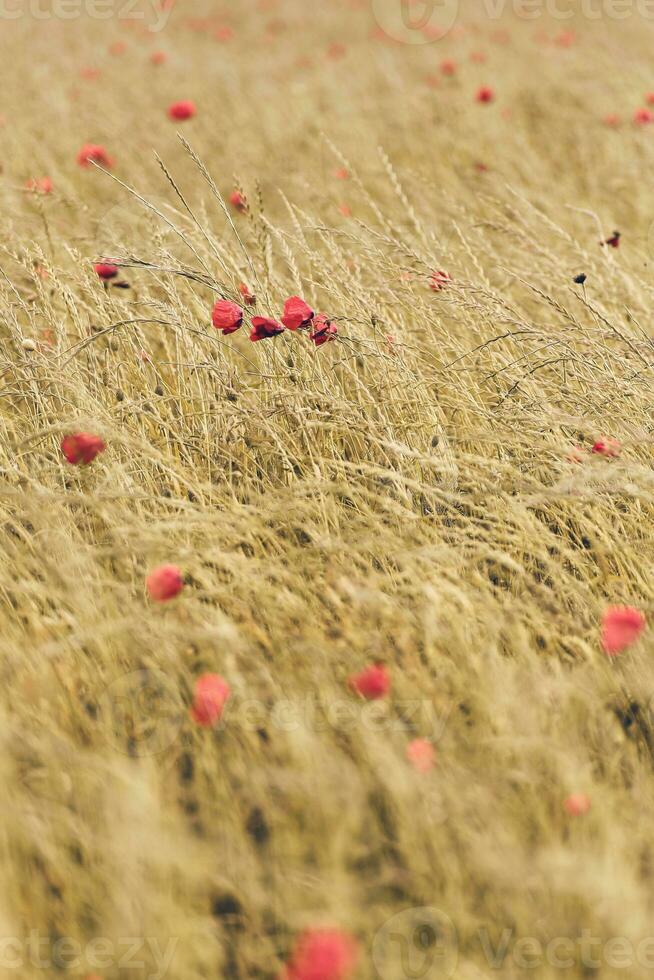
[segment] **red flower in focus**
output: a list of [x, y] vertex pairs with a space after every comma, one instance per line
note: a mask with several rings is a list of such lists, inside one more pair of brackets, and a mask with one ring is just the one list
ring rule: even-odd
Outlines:
[[440, 63], [440, 70], [442, 74], [447, 76], [451, 76], [455, 75], [457, 70], [457, 66], [456, 62], [450, 59], [446, 59]]
[[256, 301], [256, 297], [250, 290], [245, 283], [241, 283], [238, 285], [238, 289], [242, 297], [244, 302], [248, 305], [253, 305]]
[[42, 194], [49, 194], [53, 189], [53, 181], [48, 177], [43, 177], [39, 178], [31, 178], [27, 180], [25, 185], [26, 189]]
[[588, 813], [591, 807], [591, 802], [588, 796], [583, 793], [575, 793], [567, 797], [564, 802], [564, 806], [567, 813], [572, 816], [582, 816]]
[[443, 289], [452, 282], [451, 276], [446, 272], [442, 270], [436, 270], [431, 276], [429, 282], [430, 288], [434, 291], [439, 291]]
[[97, 164], [110, 170], [114, 164], [114, 159], [110, 156], [102, 145], [90, 144], [85, 144], [78, 153], [77, 158], [77, 163], [84, 168], [88, 167], [93, 163]]
[[607, 608], [604, 612], [602, 619], [601, 639], [603, 648], [609, 656], [615, 656], [634, 644], [638, 639], [646, 627], [646, 618], [638, 609], [631, 607], [612, 606]]
[[173, 120], [184, 121], [189, 119], [196, 115], [196, 107], [194, 102], [190, 100], [181, 100], [170, 105], [168, 109], [168, 115]]
[[215, 303], [212, 312], [212, 320], [213, 326], [217, 329], [222, 330], [224, 336], [233, 333], [241, 327], [243, 320], [243, 310], [237, 304], [227, 300], [221, 300]]
[[645, 125], [654, 121], [654, 115], [650, 109], [646, 108], [639, 108], [635, 110], [633, 118], [635, 124], [640, 125]]
[[372, 700], [380, 699], [384, 697], [389, 693], [391, 684], [390, 677], [386, 667], [382, 664], [374, 664], [367, 667], [357, 675], [353, 675], [349, 680], [349, 686], [365, 699]]
[[593, 453], [610, 458], [616, 458], [620, 455], [621, 447], [619, 441], [611, 438], [603, 438], [594, 443], [592, 450]]
[[234, 208], [236, 210], [241, 213], [247, 211], [247, 201], [243, 194], [239, 190], [234, 190], [229, 197], [229, 202]]
[[119, 273], [119, 269], [117, 265], [106, 263], [99, 263], [94, 265], [94, 269], [96, 273], [101, 280], [106, 281], [116, 278]]
[[272, 318], [256, 316], [252, 318], [252, 330], [250, 334], [250, 340], [254, 342], [266, 339], [272, 338], [281, 333], [285, 330], [284, 326]]
[[317, 348], [328, 342], [336, 340], [338, 332], [336, 325], [324, 313], [320, 313], [315, 318], [313, 322], [313, 331], [309, 337], [315, 344]]
[[482, 103], [490, 103], [494, 100], [495, 96], [494, 90], [490, 87], [486, 86], [482, 86], [477, 92], [476, 97], [477, 102]]
[[208, 673], [199, 677], [196, 681], [194, 699], [191, 711], [191, 716], [198, 725], [205, 727], [212, 727], [220, 720], [231, 692], [229, 684], [217, 674]]
[[82, 432], [69, 435], [63, 438], [61, 442], [61, 450], [68, 463], [75, 465], [89, 465], [106, 447], [104, 441], [99, 437], [89, 433]]
[[421, 773], [425, 773], [433, 767], [435, 759], [435, 751], [432, 743], [423, 738], [418, 738], [409, 743], [406, 750], [406, 755], [407, 759], [414, 769]]
[[348, 934], [338, 929], [308, 929], [298, 937], [290, 960], [278, 980], [348, 980], [352, 975], [358, 959], [358, 951], [356, 941]]
[[285, 301], [283, 314], [281, 318], [282, 324], [287, 328], [292, 331], [309, 326], [315, 315], [313, 310], [304, 300], [297, 296], [293, 296]]
[[152, 570], [146, 578], [146, 588], [151, 599], [158, 602], [163, 602], [168, 601], [177, 596], [183, 590], [183, 582], [182, 575], [178, 567], [170, 564], [158, 567]]
[[158, 66], [164, 64], [167, 60], [167, 56], [166, 52], [158, 50], [151, 53], [150, 60], [152, 64]]

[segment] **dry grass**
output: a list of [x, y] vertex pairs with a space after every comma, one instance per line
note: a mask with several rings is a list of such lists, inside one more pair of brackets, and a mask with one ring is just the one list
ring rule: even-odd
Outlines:
[[[534, 39], [570, 26], [507, 18], [508, 44], [485, 17], [461, 17], [466, 31], [420, 47], [372, 41], [369, 8], [285, 1], [266, 14], [250, 3], [218, 15], [237, 31], [229, 44], [188, 26], [188, 11], [174, 11], [165, 33], [153, 36], [117, 22], [18, 20], [2, 27], [3, 160], [0, 256], [2, 537], [2, 908], [0, 935], [24, 938], [31, 928], [52, 942], [145, 937], [174, 947], [166, 978], [275, 978], [298, 930], [321, 921], [351, 929], [361, 944], [360, 980], [492, 976], [479, 931], [513, 930], [501, 976], [523, 976], [515, 940], [582, 936], [623, 937], [636, 945], [652, 935], [654, 836], [651, 640], [610, 664], [598, 645], [598, 619], [605, 604], [627, 602], [654, 611], [650, 194], [653, 134], [628, 123], [614, 132], [600, 125], [604, 112], [632, 113], [651, 84], [650, 23], [576, 20], [578, 41], [568, 48]], [[224, 339], [209, 326], [211, 304], [245, 280], [257, 295], [257, 312], [276, 314], [295, 291], [337, 319], [341, 341], [316, 350], [304, 335], [251, 345], [246, 330]], [[455, 925], [458, 941], [444, 930], [434, 962], [414, 949], [410, 973], [376, 937], [391, 915], [422, 905], [436, 908]], [[226, 676], [234, 692], [224, 725], [216, 731], [194, 729], [187, 712], [195, 677], [206, 669]], [[391, 668], [394, 695], [381, 708], [358, 705], [346, 688], [349, 674], [378, 658]], [[181, 565], [188, 583], [182, 597], [164, 608], [147, 602], [143, 582], [148, 569], [167, 560]], [[58, 449], [62, 434], [81, 429], [100, 433], [108, 451], [87, 470], [66, 466]], [[74, 155], [86, 140], [102, 142], [118, 157], [114, 175], [152, 204], [149, 211], [106, 173], [78, 169]], [[145, 965], [79, 962], [68, 973], [131, 980], [160, 973], [150, 944], [139, 951]], [[568, 462], [569, 448], [604, 434], [623, 442], [622, 458]], [[406, 766], [405, 745], [416, 735], [435, 739], [439, 765], [422, 778]], [[119, 255], [132, 290], [104, 290], [93, 274], [92, 260]], [[175, 98], [195, 98], [199, 116], [176, 131], [164, 110]], [[530, 975], [582, 977], [592, 972], [577, 950], [567, 970], [544, 961]], [[460, 61], [459, 75], [432, 90], [424, 80], [445, 56]], [[590, 794], [592, 811], [574, 822], [562, 802], [575, 790]], [[222, 203], [235, 181], [248, 193], [249, 214], [233, 215]], [[24, 180], [49, 173], [56, 188], [47, 198], [24, 192]], [[454, 283], [437, 294], [426, 286], [432, 269], [448, 269]], [[26, 962], [15, 974], [27, 980], [67, 972]], [[602, 976], [647, 975], [640, 962], [626, 971], [605, 958]], [[497, 102], [478, 107], [473, 92], [484, 82], [497, 88]], [[624, 246], [614, 253], [597, 245], [616, 226]], [[153, 46], [170, 52], [166, 66], [149, 65]], [[103, 70], [96, 82], [78, 78], [82, 65]], [[336, 40], [348, 45], [341, 60], [325, 54]], [[128, 40], [124, 55], [106, 53], [119, 36]], [[337, 182], [332, 171], [345, 164], [353, 179]], [[582, 270], [589, 276], [585, 291], [571, 281]]]

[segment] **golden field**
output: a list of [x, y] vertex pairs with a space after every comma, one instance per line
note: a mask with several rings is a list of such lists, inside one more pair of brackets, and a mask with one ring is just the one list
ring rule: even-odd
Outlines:
[[[647, 977], [654, 971], [654, 648], [648, 631], [618, 658], [603, 651], [599, 626], [606, 607], [626, 605], [654, 614], [652, 308], [654, 124], [633, 121], [654, 85], [651, 62], [654, 15], [645, 5], [461, 2], [448, 29], [430, 29], [444, 11], [411, 4], [397, 33], [395, 1], [239, 0], [238, 4], [151, 6], [18, 4], [0, 15], [0, 306], [2, 771], [0, 961], [3, 976], [124, 980], [277, 980], [303, 930], [328, 926], [348, 933], [359, 950], [353, 972], [304, 973], [296, 980], [478, 980], [491, 977]], [[317, 347], [302, 330], [251, 343], [251, 315], [278, 317], [293, 294], [334, 320], [338, 339]], [[198, 726], [189, 711], [197, 678], [208, 671], [224, 678], [232, 691], [219, 725]], [[171, 563], [184, 574], [184, 590], [169, 603], [151, 602], [144, 583], [152, 568]], [[254, 294], [241, 329], [224, 337], [210, 322], [219, 299], [241, 302], [240, 282]], [[78, 431], [99, 435], [107, 449], [88, 467], [67, 464], [60, 441]], [[375, 662], [385, 665], [392, 686], [387, 698], [364, 700], [347, 680]], [[435, 746], [435, 765], [418, 773], [406, 756], [415, 738]], [[79, 166], [78, 153], [88, 143], [105, 146], [113, 167]], [[101, 282], [93, 267], [101, 259], [116, 263], [129, 290]], [[193, 100], [194, 118], [174, 122], [166, 111], [177, 100]], [[591, 809], [575, 817], [564, 803], [582, 793]], [[599, 439], [619, 441], [615, 457], [591, 451]], [[236, 188], [248, 203], [241, 211], [228, 200]], [[620, 247], [599, 246], [617, 229]], [[51, 192], [28, 187], [47, 175]]]

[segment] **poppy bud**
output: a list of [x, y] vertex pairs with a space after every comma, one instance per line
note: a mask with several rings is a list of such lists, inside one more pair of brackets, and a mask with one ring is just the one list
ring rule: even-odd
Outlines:
[[88, 168], [93, 163], [97, 164], [107, 169], [111, 169], [114, 163], [113, 158], [109, 156], [106, 150], [103, 146], [94, 144], [85, 144], [78, 153], [77, 158], [77, 162], [81, 167]]
[[119, 273], [119, 269], [116, 265], [108, 263], [99, 263], [94, 265], [94, 270], [100, 279], [106, 281], [116, 278]]

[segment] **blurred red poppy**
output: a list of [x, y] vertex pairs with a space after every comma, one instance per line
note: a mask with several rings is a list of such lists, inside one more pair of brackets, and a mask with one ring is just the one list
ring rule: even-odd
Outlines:
[[495, 97], [495, 91], [490, 87], [486, 86], [482, 86], [477, 92], [476, 96], [476, 100], [480, 103], [489, 103], [493, 101]]
[[100, 279], [106, 281], [113, 279], [119, 275], [119, 269], [117, 265], [106, 263], [99, 263], [94, 265], [94, 270]]
[[75, 465], [88, 465], [100, 454], [106, 449], [104, 441], [99, 437], [89, 433], [81, 432], [65, 436], [61, 442], [61, 450], [68, 463]]
[[383, 698], [389, 693], [391, 684], [390, 676], [386, 667], [382, 664], [374, 664], [367, 667], [357, 675], [353, 675], [349, 681], [350, 687], [363, 697], [369, 700], [374, 700]]
[[47, 177], [42, 177], [40, 178], [31, 178], [27, 180], [25, 185], [26, 189], [42, 194], [49, 194], [53, 189], [53, 182], [51, 178]]
[[358, 958], [358, 947], [352, 936], [338, 929], [321, 929], [307, 929], [297, 938], [289, 963], [281, 973], [279, 980], [348, 980], [354, 972]]
[[111, 169], [114, 164], [114, 160], [102, 145], [92, 144], [85, 144], [78, 153], [77, 158], [78, 164], [83, 167], [89, 167], [92, 162], [107, 169]]
[[243, 194], [237, 190], [233, 190], [229, 197], [230, 204], [239, 212], [243, 212], [247, 210], [247, 201]]
[[151, 599], [158, 602], [165, 602], [177, 596], [183, 590], [183, 580], [181, 572], [177, 566], [169, 564], [158, 567], [152, 570], [146, 578], [146, 588]]
[[199, 677], [196, 681], [194, 699], [191, 709], [191, 716], [198, 725], [205, 727], [211, 727], [217, 724], [221, 717], [231, 692], [229, 684], [220, 676], [216, 674], [208, 673]]
[[170, 118], [176, 121], [183, 121], [192, 118], [196, 113], [196, 107], [194, 102], [190, 100], [181, 100], [170, 105], [168, 109], [168, 114]]
[[602, 619], [601, 639], [604, 650], [610, 656], [615, 656], [634, 644], [643, 632], [646, 626], [646, 619], [642, 612], [634, 607], [611, 606], [604, 611]]

